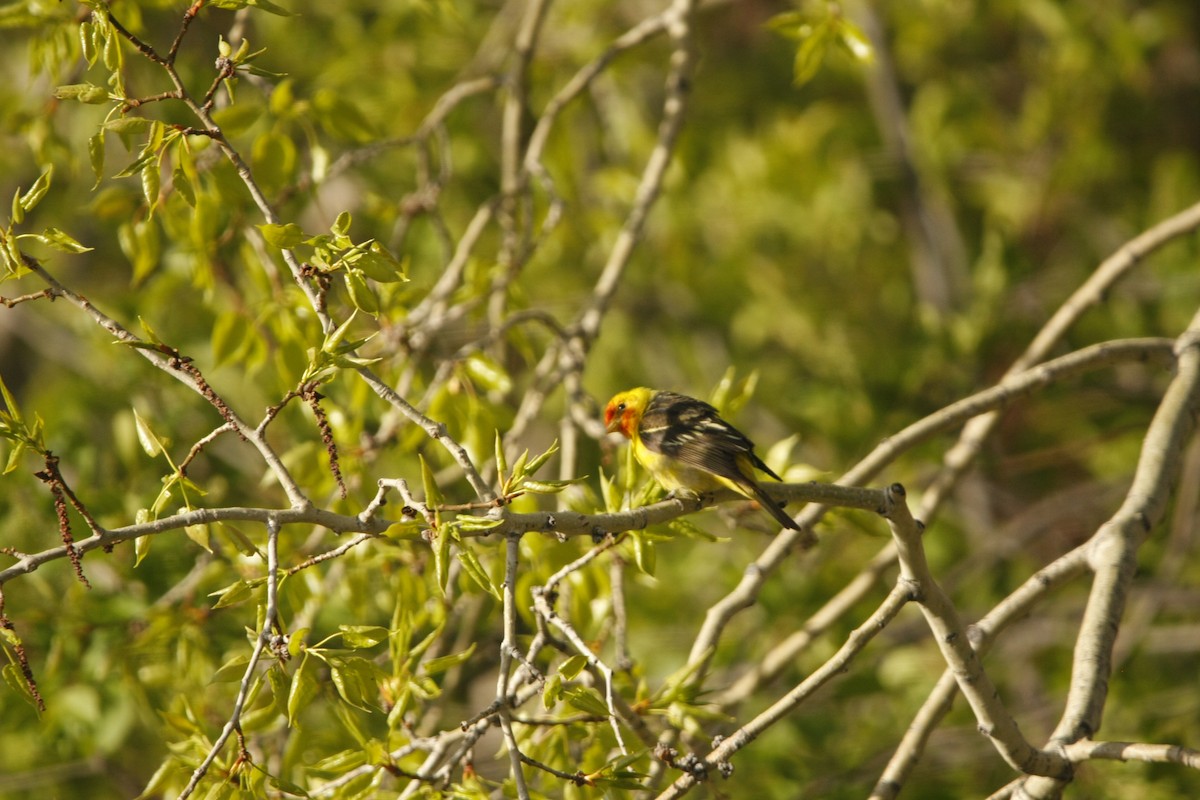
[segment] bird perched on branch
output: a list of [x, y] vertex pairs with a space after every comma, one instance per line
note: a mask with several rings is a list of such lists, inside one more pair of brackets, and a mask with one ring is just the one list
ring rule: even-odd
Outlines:
[[754, 478], [754, 469], [759, 470], [777, 480], [782, 480], [753, 452], [754, 445], [747, 437], [722, 418], [714, 407], [707, 403], [681, 394], [640, 387], [616, 394], [605, 407], [605, 422], [608, 432], [618, 432], [630, 439], [635, 458], [669, 491], [699, 494], [727, 488], [758, 502], [784, 527], [796, 530], [801, 529], [763, 489]]

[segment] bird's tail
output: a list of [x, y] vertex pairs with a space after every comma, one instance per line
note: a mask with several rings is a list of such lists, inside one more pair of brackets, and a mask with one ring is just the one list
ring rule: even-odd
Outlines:
[[798, 531], [803, 530], [786, 512], [778, 501], [774, 500], [757, 482], [748, 480], [744, 488], [749, 490], [767, 512], [771, 514], [783, 527]]

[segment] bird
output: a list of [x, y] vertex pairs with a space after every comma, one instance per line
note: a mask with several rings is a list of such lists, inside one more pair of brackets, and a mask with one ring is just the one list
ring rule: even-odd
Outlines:
[[755, 454], [752, 441], [720, 416], [716, 408], [706, 402], [674, 392], [638, 387], [615, 394], [606, 405], [604, 416], [607, 432], [621, 434], [630, 440], [634, 456], [664, 488], [675, 494], [697, 495], [727, 488], [757, 502], [785, 528], [800, 531], [800, 527], [767, 493], [755, 479], [756, 469], [779, 481], [783, 480]]

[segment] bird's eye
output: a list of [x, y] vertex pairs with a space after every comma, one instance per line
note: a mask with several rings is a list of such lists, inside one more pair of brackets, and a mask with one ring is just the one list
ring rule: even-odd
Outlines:
[[618, 413], [622, 413], [624, 412], [626, 408], [626, 404], [624, 403], [619, 403], [616, 409]]

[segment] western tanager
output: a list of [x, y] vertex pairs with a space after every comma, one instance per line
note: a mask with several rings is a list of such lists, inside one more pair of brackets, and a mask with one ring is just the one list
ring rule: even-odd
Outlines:
[[762, 488], [753, 477], [756, 468], [777, 480], [782, 480], [753, 451], [754, 445], [747, 437], [719, 416], [717, 410], [708, 403], [676, 393], [640, 387], [616, 394], [605, 407], [605, 421], [608, 432], [619, 432], [630, 440], [635, 458], [668, 490], [697, 494], [728, 488], [759, 502], [782, 526], [795, 530], [801, 529]]

